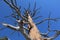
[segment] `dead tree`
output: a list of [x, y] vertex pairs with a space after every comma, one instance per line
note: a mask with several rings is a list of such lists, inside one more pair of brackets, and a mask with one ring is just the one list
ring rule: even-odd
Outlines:
[[[37, 9], [36, 8], [36, 2], [33, 10], [33, 12], [31, 12], [30, 7], [30, 3], [29, 6], [27, 9], [23, 9], [26, 11], [24, 11], [24, 15], [22, 15], [21, 11], [21, 7], [18, 7], [17, 4], [16, 0], [2, 0], [8, 5], [9, 5], [10, 8], [16, 12], [10, 15], [11, 16], [14, 18], [18, 25], [16, 27], [12, 25], [5, 23], [0, 23], [6, 27], [16, 31], [21, 32], [22, 35], [23, 33], [23, 35], [26, 39], [27, 40], [51, 40], [55, 39], [59, 34], [60, 36], [60, 31], [56, 30], [50, 30], [50, 22], [49, 24], [50, 21], [49, 20], [55, 21], [60, 18], [50, 18], [50, 14], [49, 17], [44, 19], [38, 23], [34, 23], [32, 17], [34, 17], [35, 16], [37, 11], [39, 10]], [[48, 32], [46, 33], [42, 33], [38, 30], [36, 25], [43, 23], [44, 21], [48, 20], [48, 30], [47, 28]], [[48, 36], [49, 32], [53, 31], [57, 33], [52, 37], [50, 37]], [[37, 17], [34, 19], [41, 17], [41, 16]], [[24, 26], [27, 24], [27, 27]], [[26, 32], [27, 30], [28, 32], [29, 33]], [[9, 17], [8, 15], [7, 17]], [[20, 18], [21, 18], [21, 19], [20, 20]]]

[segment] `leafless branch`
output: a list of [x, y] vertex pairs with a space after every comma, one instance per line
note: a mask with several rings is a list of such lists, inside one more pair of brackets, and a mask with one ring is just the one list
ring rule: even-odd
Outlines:
[[16, 27], [9, 24], [3, 23], [1, 24], [13, 30], [19, 31], [24, 35], [26, 39], [31, 40], [30, 36], [29, 38], [28, 35], [25, 30], [25, 29], [18, 27], [20, 26]]
[[[11, 8], [15, 10], [19, 17], [20, 16], [22, 19], [27, 20], [21, 15], [20, 9], [16, 6], [13, 4], [13, 1], [11, 0], [11, 3], [8, 2], [7, 0], [4, 0], [4, 2], [6, 2]], [[12, 4], [11, 4], [12, 3]]]
[[37, 8], [36, 10], [36, 3], [35, 1], [34, 10], [33, 8], [33, 13], [31, 14], [32, 16], [30, 17], [34, 17], [35, 16], [37, 12], [40, 8]]
[[35, 20], [42, 17], [43, 16], [39, 16], [34, 18], [32, 19]]
[[46, 19], [44, 19], [41, 21], [35, 24], [37, 25], [42, 23], [48, 20], [57, 21], [59, 19], [60, 19], [60, 18], [44, 18]]
[[9, 28], [14, 30], [18, 30], [20, 27], [19, 26], [17, 27], [13, 26], [9, 24], [4, 23], [0, 23], [3, 25]]
[[[33, 36], [35, 37], [35, 40], [39, 38], [41, 40], [40, 38], [41, 36], [48, 37], [44, 39], [52, 40], [57, 37], [57, 36], [60, 35], [60, 31], [57, 31], [55, 30], [56, 34], [53, 37], [50, 37], [48, 35], [51, 30], [50, 30], [50, 20], [52, 20], [52, 21], [57, 21], [57, 19], [60, 19], [60, 18], [50, 18], [50, 14], [49, 14], [49, 17], [42, 20], [40, 22], [36, 23], [36, 25], [35, 24], [33, 21], [32, 17], [34, 17], [39, 9], [36, 9], [36, 2], [35, 2], [34, 9], [33, 9], [33, 12], [31, 12], [31, 10], [30, 10], [30, 3], [29, 3], [29, 6], [28, 9], [24, 9], [24, 15], [22, 15], [22, 13], [21, 13], [21, 7], [20, 8], [19, 7], [17, 7], [17, 3], [16, 0], [10, 0], [10, 2], [8, 2], [8, 0], [4, 0], [5, 3], [7, 3], [11, 7], [11, 9], [15, 11], [15, 14], [13, 13], [13, 14], [9, 15], [16, 19], [15, 21], [18, 23], [18, 26], [15, 27], [15, 26], [6, 23], [0, 23], [6, 27], [16, 31], [15, 30], [21, 32], [24, 36], [26, 38], [26, 40], [33, 40], [34, 39]], [[39, 31], [36, 26], [35, 26], [42, 23], [48, 20], [48, 29], [47, 28], [48, 32], [47, 33], [39, 33]], [[24, 24], [27, 24], [28, 25], [28, 27], [30, 27], [30, 28], [25, 27]], [[31, 36], [30, 33], [29, 34], [28, 33], [26, 33], [26, 30], [28, 30], [29, 32], [31, 32]], [[34, 19], [40, 18], [39, 17], [41, 17], [41, 16], [39, 16], [35, 18]], [[36, 36], [36, 34], [38, 35], [38, 38], [34, 36]], [[33, 30], [35, 34], [33, 34]], [[9, 17], [9, 16], [6, 16]], [[20, 18], [22, 18], [20, 19]], [[5, 29], [3, 28], [3, 29]], [[33, 28], [31, 29], [31, 28]], [[32, 35], [34, 35], [32, 36]], [[32, 14], [31, 13], [32, 13]], [[31, 15], [30, 14], [31, 14]], [[14, 32], [13, 32], [14, 33]]]

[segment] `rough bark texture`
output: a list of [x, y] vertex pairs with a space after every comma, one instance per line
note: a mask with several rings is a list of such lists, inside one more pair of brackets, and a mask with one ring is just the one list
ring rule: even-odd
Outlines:
[[30, 25], [28, 26], [31, 27], [32, 27], [29, 33], [29, 36], [34, 40], [42, 40], [41, 36], [38, 29], [37, 28], [33, 21], [31, 17], [29, 15], [28, 20]]
[[[22, 13], [20, 11], [21, 11], [16, 5], [14, 5], [14, 1], [16, 1], [16, 0], [10, 0], [11, 1], [11, 3], [10, 2], [8, 2], [8, 0], [4, 0], [5, 3], [7, 3], [12, 9], [15, 10], [16, 14], [17, 14], [16, 16], [14, 15], [13, 18], [15, 18], [16, 20], [19, 20], [19, 21], [16, 22], [18, 23], [18, 27], [13, 26], [9, 24], [6, 24], [6, 23], [2, 23], [2, 25], [6, 26], [8, 28], [21, 32], [25, 38], [26, 40], [52, 40], [55, 37], [56, 38], [57, 36], [60, 35], [60, 31], [56, 31], [56, 33], [55, 36], [53, 38], [50, 38], [48, 37], [48, 38], [42, 38], [42, 36], [38, 29], [37, 29], [37, 27], [33, 21], [30, 15], [29, 15], [30, 12], [29, 12], [29, 10], [27, 10], [27, 13], [25, 9], [25, 12], [26, 12], [24, 16], [21, 15]], [[26, 30], [25, 30], [26, 28], [24, 28], [24, 22], [26, 23], [27, 20], [28, 27], [27, 30], [30, 32], [26, 33]], [[54, 20], [54, 21], [57, 21], [55, 19], [50, 19], [50, 18], [41, 21], [42, 21], [36, 24], [39, 24], [47, 20]], [[0, 39], [0, 40], [8, 40], [7, 38]], [[36, 10], [34, 10], [34, 13], [33, 16], [35, 15]], [[18, 15], [19, 18], [16, 18], [17, 15]], [[21, 17], [23, 21], [20, 20]], [[23, 21], [25, 21], [23, 22]]]

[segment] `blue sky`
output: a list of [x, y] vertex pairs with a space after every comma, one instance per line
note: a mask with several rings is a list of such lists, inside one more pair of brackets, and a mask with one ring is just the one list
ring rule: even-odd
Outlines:
[[[50, 11], [51, 13], [51, 18], [60, 18], [60, 0], [17, 0], [17, 2], [18, 6], [22, 6], [22, 8], [27, 8], [29, 3], [30, 3], [31, 7], [30, 6], [31, 10], [32, 10], [34, 6], [35, 1], [36, 3], [36, 7], [41, 9], [39, 11], [41, 12], [36, 14], [38, 15], [35, 16], [42, 15], [43, 17], [33, 21], [35, 22], [39, 21], [38, 22], [45, 18], [47, 18], [49, 14]], [[9, 6], [2, 0], [0, 0], [0, 22], [6, 22], [12, 24], [13, 24], [11, 20], [7, 18], [6, 19], [2, 17], [12, 14], [10, 13], [12, 13], [11, 8], [9, 8]], [[6, 36], [10, 38], [12, 40], [24, 40], [24, 38], [22, 34], [15, 31], [7, 28], [1, 31], [0, 32], [0, 37]], [[40, 30], [38, 31], [44, 32], [48, 31], [47, 30], [47, 21], [43, 23], [37, 26], [37, 28]], [[58, 22], [53, 22], [52, 20], [51, 25], [51, 29], [55, 29], [59, 30], [60, 28], [60, 20], [56, 21]], [[60, 36], [59, 36], [54, 40], [60, 40]], [[10, 33], [12, 33], [14, 31], [14, 34], [10, 35]], [[0, 25], [0, 27], [5, 27], [1, 25]], [[50, 33], [53, 34], [53, 33], [54, 32]], [[43, 29], [45, 30], [42, 30]], [[18, 35], [19, 35], [19, 36], [18, 37]]]

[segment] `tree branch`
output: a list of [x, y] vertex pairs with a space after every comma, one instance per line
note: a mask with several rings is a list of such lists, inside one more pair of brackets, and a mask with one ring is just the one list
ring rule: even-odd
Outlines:
[[15, 30], [19, 30], [20, 27], [19, 26], [17, 27], [14, 26], [9, 24], [4, 23], [0, 23], [3, 25], [8, 28]]
[[19, 31], [24, 35], [27, 40], [31, 40], [31, 39], [28, 34], [27, 34], [25, 30], [27, 28], [23, 28], [25, 29], [18, 27], [20, 26], [16, 27], [9, 24], [3, 23], [1, 24], [5, 26], [6, 26], [6, 27], [11, 29], [14, 30]]
[[[15, 10], [19, 17], [20, 16], [22, 19], [26, 20], [26, 18], [21, 15], [20, 9], [16, 6], [10, 3], [6, 0], [3, 1], [8, 4], [11, 8]], [[12, 0], [11, 2], [13, 2]]]
[[38, 25], [48, 20], [57, 21], [57, 19], [60, 19], [60, 18], [46, 18], [41, 21], [35, 24]]

